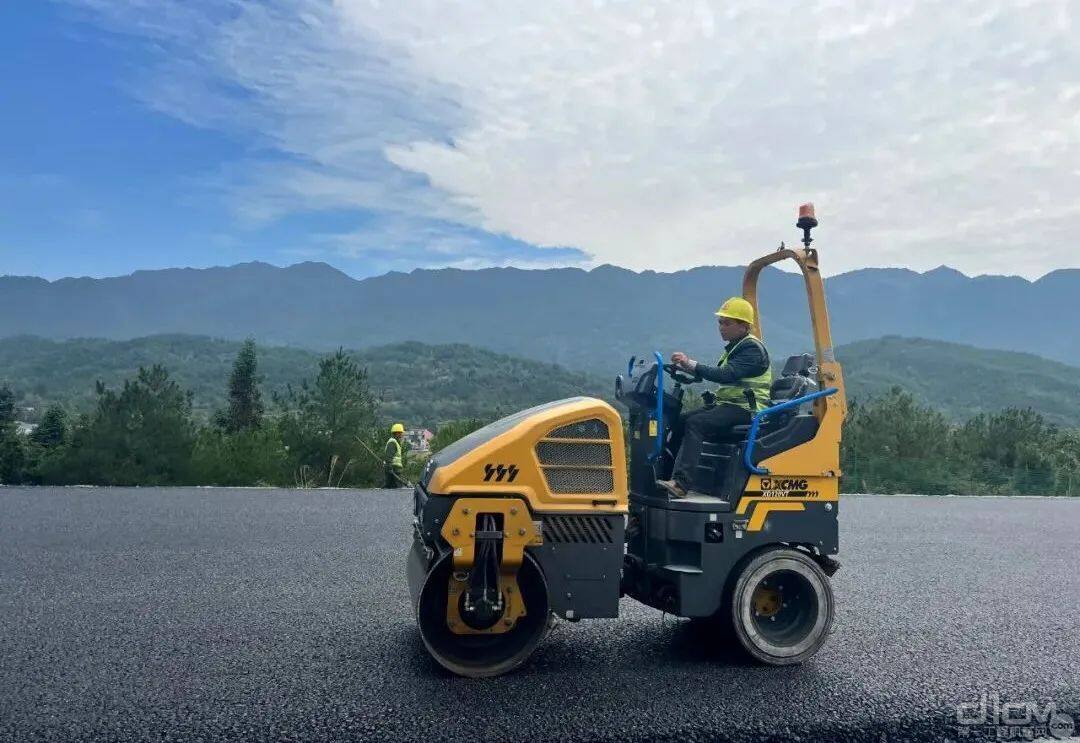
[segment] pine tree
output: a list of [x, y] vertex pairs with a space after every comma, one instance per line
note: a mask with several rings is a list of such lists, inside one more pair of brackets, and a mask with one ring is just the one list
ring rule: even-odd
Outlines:
[[235, 360], [230, 377], [228, 395], [229, 399], [227, 409], [218, 413], [217, 419], [219, 426], [229, 433], [251, 430], [260, 426], [264, 412], [264, 407], [259, 386], [263, 379], [257, 374], [257, 363], [255, 340], [249, 338], [244, 343]]
[[98, 400], [95, 412], [74, 428], [68, 444], [58, 449], [59, 456], [50, 458], [42, 476], [45, 481], [57, 483], [117, 485], [159, 485], [188, 484], [190, 480], [191, 456], [196, 431], [191, 416], [191, 395], [170, 378], [164, 367], [156, 365], [149, 368], [140, 367], [134, 379], [126, 380], [118, 393], [99, 382], [96, 386]]
[[37, 444], [46, 448], [54, 448], [63, 444], [67, 437], [67, 415], [64, 409], [57, 404], [49, 407], [44, 416], [41, 423], [34, 431], [30, 438]]
[[371, 392], [366, 369], [360, 366], [341, 348], [336, 353], [320, 359], [318, 374], [312, 384], [304, 380], [299, 389], [291, 389], [280, 401], [288, 410], [280, 420], [283, 442], [287, 446], [296, 468], [317, 473], [316, 480], [322, 484], [353, 484], [371, 482], [381, 467], [381, 460], [375, 457], [357, 441], [360, 436], [370, 448], [381, 447], [386, 438], [376, 442], [371, 436], [376, 427], [376, 402]]
[[0, 429], [11, 426], [15, 421], [15, 397], [13, 392], [7, 384], [0, 386]]
[[25, 463], [25, 448], [15, 426], [15, 397], [9, 386], [0, 386], [0, 484], [10, 484], [20, 482], [23, 478]]

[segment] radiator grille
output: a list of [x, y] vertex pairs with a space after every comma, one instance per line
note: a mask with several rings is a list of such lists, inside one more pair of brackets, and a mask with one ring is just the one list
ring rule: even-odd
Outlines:
[[612, 527], [606, 518], [601, 516], [549, 516], [543, 520], [543, 535], [545, 542], [564, 543], [604, 543], [609, 544], [613, 542]]
[[612, 466], [612, 456], [610, 444], [606, 443], [580, 443], [541, 441], [536, 448], [537, 457], [542, 465], [583, 466]]
[[548, 434], [548, 438], [571, 438], [594, 439], [609, 439], [609, 430], [607, 424], [599, 419], [588, 419], [559, 427]]
[[614, 486], [612, 469], [542, 467], [542, 469], [550, 492], [562, 494], [569, 493], [599, 494], [612, 492]]

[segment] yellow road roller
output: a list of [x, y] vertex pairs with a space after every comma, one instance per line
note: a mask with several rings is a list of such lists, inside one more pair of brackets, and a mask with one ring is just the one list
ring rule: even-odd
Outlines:
[[762, 268], [780, 261], [793, 260], [804, 276], [816, 353], [789, 357], [770, 389], [770, 405], [724, 438], [704, 442], [689, 496], [673, 500], [655, 483], [670, 477], [675, 453], [668, 446], [672, 425], [680, 415], [687, 386], [701, 382], [665, 362], [659, 351], [647, 363], [632, 358], [625, 374], [616, 378], [615, 397], [629, 412], [625, 422], [611, 405], [597, 398], [579, 397], [551, 402], [507, 416], [457, 441], [431, 457], [414, 491], [413, 540], [407, 561], [408, 584], [423, 643], [438, 664], [461, 676], [486, 677], [507, 673], [523, 663], [538, 646], [554, 621], [617, 617], [623, 595], [670, 614], [724, 624], [752, 658], [770, 665], [798, 664], [816, 654], [830, 631], [835, 606], [828, 578], [837, 570], [839, 448], [846, 407], [841, 369], [834, 357], [817, 250], [811, 247], [810, 231], [817, 224], [811, 205], [803, 205], [797, 225], [803, 232], [803, 248], [781, 248], [748, 265], [741, 294], [755, 307], [755, 334], [762, 339], [757, 286]]

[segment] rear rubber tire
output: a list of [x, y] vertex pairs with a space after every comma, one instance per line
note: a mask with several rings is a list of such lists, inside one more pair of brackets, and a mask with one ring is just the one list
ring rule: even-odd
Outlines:
[[458, 635], [451, 632], [446, 624], [447, 586], [452, 566], [452, 557], [448, 554], [438, 561], [429, 572], [420, 591], [417, 607], [417, 619], [422, 639], [429, 653], [442, 667], [457, 675], [474, 678], [494, 677], [512, 671], [528, 658], [550, 630], [550, 612], [546, 582], [538, 565], [527, 552], [517, 575], [518, 586], [527, 612], [506, 634]]
[[801, 663], [815, 655], [829, 635], [834, 617], [834, 597], [827, 577], [817, 563], [806, 553], [790, 548], [773, 548], [757, 554], [745, 564], [733, 586], [728, 603], [728, 615], [735, 634], [745, 651], [757, 661], [771, 665], [791, 665]]

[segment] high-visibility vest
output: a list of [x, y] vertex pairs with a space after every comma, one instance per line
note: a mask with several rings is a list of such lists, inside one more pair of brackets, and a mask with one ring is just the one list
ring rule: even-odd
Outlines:
[[[767, 366], [766, 370], [760, 375], [740, 379], [727, 385], [723, 385], [715, 390], [716, 401], [736, 405], [743, 408], [752, 413], [768, 407], [772, 380], [771, 366]], [[719, 358], [718, 367], [723, 368], [731, 354], [743, 343], [749, 339], [761, 345], [761, 341], [751, 334], [747, 334]], [[754, 393], [755, 407], [751, 407], [746, 398], [745, 390], [750, 390]]]
[[388, 445], [392, 443], [395, 447], [395, 453], [390, 463], [389, 463], [391, 467], [398, 468], [403, 467], [402, 449], [400, 441], [394, 437], [391, 437], [388, 442]]

